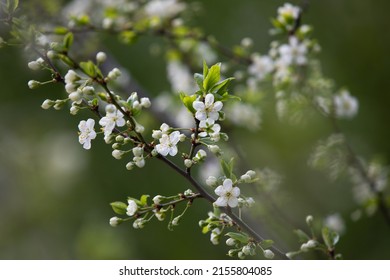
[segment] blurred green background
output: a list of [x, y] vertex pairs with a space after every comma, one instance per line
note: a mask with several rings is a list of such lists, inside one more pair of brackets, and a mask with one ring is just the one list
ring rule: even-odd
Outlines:
[[[62, 91], [55, 85], [32, 91], [26, 86], [29, 79], [45, 79], [44, 74], [29, 71], [26, 58], [21, 50], [3, 47], [0, 51], [0, 98], [0, 259], [226, 259], [226, 245], [213, 246], [209, 241], [209, 235], [203, 235], [198, 225], [199, 220], [207, 217], [208, 204], [197, 200], [180, 225], [172, 233], [167, 230], [166, 223], [153, 222], [142, 230], [134, 230], [129, 223], [116, 228], [109, 227], [108, 220], [114, 215], [108, 203], [131, 196], [177, 193], [188, 188], [188, 184], [167, 167], [156, 161], [148, 161], [146, 167], [129, 172], [124, 168], [125, 162], [114, 160], [111, 155], [111, 147], [98, 140], [93, 143], [93, 150], [83, 150], [77, 139], [77, 127], [79, 120], [89, 115], [70, 116], [68, 111], [41, 110], [40, 105], [45, 98], [60, 98]], [[307, 214], [320, 218], [336, 212], [341, 213], [347, 225], [347, 232], [342, 236], [338, 250], [348, 259], [390, 259], [390, 232], [380, 215], [352, 222], [348, 215], [357, 208], [352, 198], [351, 186], [347, 178], [332, 183], [323, 173], [309, 169], [307, 160], [315, 143], [329, 134], [331, 128], [320, 118], [311, 120], [304, 126], [292, 126], [278, 121], [271, 106], [264, 114], [262, 130], [253, 134], [241, 129], [233, 135], [244, 150], [249, 163], [256, 168], [270, 167], [283, 176], [280, 192], [272, 200], [284, 202], [279, 208], [282, 214], [276, 214], [264, 196], [257, 201], [265, 204], [261, 213], [252, 213], [249, 223], [254, 225], [261, 224], [267, 237], [276, 240], [279, 247], [286, 251], [297, 250], [299, 246], [292, 231], [297, 226], [305, 228], [304, 221]], [[390, 78], [390, 46], [388, 13], [390, 2], [383, 0], [371, 1], [330, 0], [326, 1], [311, 1], [303, 22], [314, 26], [314, 34], [322, 47], [320, 55], [325, 75], [334, 79], [338, 87], [346, 86], [359, 100], [359, 115], [352, 121], [343, 121], [341, 125], [358, 153], [368, 158], [379, 154], [386, 162], [390, 157], [389, 132]], [[202, 0], [202, 9], [193, 20], [208, 34], [214, 34], [219, 41], [229, 46], [239, 43], [244, 36], [254, 38], [255, 50], [265, 53], [271, 40], [268, 34], [270, 19], [285, 1], [262, 1], [240, 0], [210, 1]], [[113, 39], [106, 39], [106, 48], [129, 69], [136, 79], [152, 94], [169, 89], [165, 73], [165, 61], [161, 58], [152, 57], [144, 50], [152, 43], [160, 43], [150, 38], [142, 39], [133, 46], [122, 46]], [[51, 4], [54, 12], [60, 7]], [[289, 223], [285, 222], [280, 216], [285, 216]]]

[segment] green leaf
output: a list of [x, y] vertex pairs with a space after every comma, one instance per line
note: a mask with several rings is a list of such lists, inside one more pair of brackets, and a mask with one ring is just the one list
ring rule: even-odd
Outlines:
[[137, 35], [134, 31], [128, 30], [120, 33], [120, 39], [123, 43], [128, 44], [132, 44], [136, 41], [137, 37]]
[[233, 179], [233, 172], [234, 158], [232, 157], [229, 162], [227, 162], [223, 160], [221, 160], [221, 165], [224, 173], [227, 178], [229, 178]]
[[54, 33], [57, 35], [64, 35], [68, 33], [69, 31], [69, 29], [65, 27], [61, 26], [56, 27], [54, 29]]
[[197, 96], [194, 94], [190, 96], [186, 95], [185, 93], [181, 92], [180, 94], [180, 98], [186, 108], [193, 114], [197, 113], [196, 112], [196, 111], [193, 107], [192, 103], [196, 100]]
[[68, 51], [72, 45], [74, 40], [74, 36], [73, 33], [70, 32], [68, 33], [64, 36], [63, 43], [63, 45], [66, 51]]
[[233, 77], [221, 81], [216, 84], [211, 88], [210, 92], [212, 92], [221, 95], [227, 92], [229, 86], [232, 80], [233, 82], [234, 78]]
[[203, 83], [203, 87], [206, 92], [209, 92], [211, 88], [219, 82], [220, 78], [220, 69], [221, 65], [222, 64], [218, 63], [214, 65], [209, 69], [207, 74], [204, 79]]
[[264, 240], [260, 242], [259, 245], [263, 250], [270, 248], [274, 243], [274, 241], [272, 240]]
[[118, 202], [114, 202], [110, 203], [111, 206], [113, 210], [116, 214], [122, 215], [126, 214], [127, 208], [127, 204], [123, 203], [124, 202], [116, 201]]
[[18, 8], [19, 4], [19, 0], [7, 0], [6, 7], [9, 14], [10, 14], [14, 13], [17, 8]]
[[339, 239], [339, 235], [334, 231], [333, 231], [326, 227], [322, 228], [322, 235], [324, 242], [326, 245], [328, 249], [333, 249], [336, 244], [338, 243]]
[[96, 77], [97, 71], [96, 72], [96, 67], [92, 61], [87, 61], [89, 62], [80, 62], [80, 67], [83, 71], [86, 74], [91, 77]]
[[202, 91], [203, 89], [204, 76], [202, 74], [196, 73], [194, 74], [194, 78], [197, 84]]
[[147, 205], [147, 201], [150, 196], [151, 195], [142, 195], [140, 199], [141, 206], [145, 206]]
[[305, 243], [310, 240], [310, 238], [306, 233], [299, 229], [295, 229], [297, 230], [294, 230], [294, 232], [298, 237], [300, 242]]
[[208, 73], [209, 69], [207, 65], [205, 59], [203, 62], [203, 77], [206, 77]]
[[246, 235], [242, 233], [230, 232], [229, 232], [226, 234], [225, 235], [238, 241], [241, 243], [248, 243], [250, 238]]
[[208, 224], [206, 227], [205, 225], [202, 229], [202, 233], [205, 234], [209, 232], [210, 230], [210, 228]]

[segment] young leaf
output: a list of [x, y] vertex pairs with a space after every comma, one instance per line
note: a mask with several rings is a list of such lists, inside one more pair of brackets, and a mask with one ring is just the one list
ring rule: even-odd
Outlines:
[[72, 45], [74, 40], [74, 36], [73, 33], [70, 32], [68, 33], [64, 36], [63, 43], [63, 45], [66, 51], [70, 50], [69, 49]]
[[219, 82], [212, 87], [210, 91], [211, 92], [221, 95], [222, 95], [226, 92], [227, 92], [229, 86], [232, 80], [234, 80], [234, 78], [230, 78], [223, 80]]
[[322, 236], [325, 243], [328, 249], [332, 250], [337, 243], [338, 243], [339, 239], [339, 235], [335, 232], [330, 230], [329, 228], [325, 227], [322, 230]]
[[192, 103], [196, 100], [197, 96], [195, 94], [190, 96], [189, 96], [184, 93], [180, 93], [180, 97], [185, 107], [193, 114], [197, 113], [196, 112], [196, 111], [193, 107]]
[[203, 61], [203, 77], [206, 77], [208, 73], [209, 69], [205, 61]]
[[86, 74], [91, 77], [96, 77], [97, 72], [94, 63], [91, 61], [87, 61], [89, 62], [80, 62], [80, 67], [84, 72]]
[[272, 247], [272, 246], [274, 242], [273, 240], [264, 240], [260, 242], [259, 245], [263, 250], [267, 249], [271, 247]]
[[111, 206], [113, 210], [116, 214], [122, 215], [126, 214], [127, 205], [125, 203], [117, 201], [118, 202], [114, 202], [110, 203]]
[[248, 243], [250, 238], [246, 235], [242, 233], [229, 232], [225, 235], [228, 236], [229, 236], [229, 237], [234, 239], [242, 243]]
[[221, 165], [224, 173], [226, 177], [232, 179], [234, 181], [236, 179], [233, 173], [234, 160], [233, 156], [228, 163], [227, 161], [221, 160]]
[[197, 84], [202, 91], [203, 89], [204, 76], [198, 73], [195, 73], [194, 76], [194, 78]]
[[294, 230], [294, 232], [298, 237], [300, 242], [306, 243], [306, 242], [310, 240], [310, 238], [306, 233], [299, 229], [295, 229], [297, 230]]
[[142, 195], [140, 199], [141, 206], [145, 206], [147, 205], [147, 201], [150, 196], [151, 195]]
[[209, 92], [211, 88], [219, 82], [220, 78], [220, 68], [221, 64], [219, 63], [218, 63], [214, 65], [208, 70], [207, 76], [204, 76], [203, 87], [206, 92]]

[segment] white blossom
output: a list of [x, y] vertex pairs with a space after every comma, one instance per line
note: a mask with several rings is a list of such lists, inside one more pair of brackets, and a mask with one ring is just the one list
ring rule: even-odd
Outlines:
[[274, 68], [274, 64], [272, 59], [268, 56], [267, 55], [263, 56], [256, 54], [257, 55], [253, 55], [252, 59], [253, 63], [249, 66], [248, 71], [251, 75], [257, 78], [257, 80], [262, 81], [266, 76], [268, 74], [273, 71]]
[[206, 183], [207, 185], [212, 187], [213, 186], [217, 184], [217, 178], [213, 176], [209, 176], [206, 180]]
[[298, 17], [300, 12], [300, 8], [289, 3], [285, 3], [282, 7], [279, 7], [277, 11], [278, 13], [278, 15], [277, 20], [282, 23], [285, 24], [290, 23], [287, 21], [296, 20]]
[[80, 131], [79, 137], [79, 141], [81, 145], [82, 144], [84, 149], [90, 149], [91, 147], [91, 140], [95, 139], [96, 137], [96, 133], [94, 129], [95, 121], [92, 119], [88, 119], [87, 121], [81, 120], [78, 126], [78, 127]]
[[193, 107], [196, 111], [195, 117], [200, 121], [205, 121], [207, 120], [210, 124], [213, 123], [219, 119], [219, 114], [218, 112], [222, 109], [223, 105], [222, 101], [218, 101], [214, 103], [214, 95], [210, 93], [206, 95], [205, 100], [204, 102], [200, 101], [194, 101], [193, 103]]
[[176, 155], [178, 151], [177, 146], [176, 146], [180, 139], [180, 133], [179, 131], [175, 131], [170, 134], [163, 134], [161, 138], [159, 140], [160, 144], [156, 145], [156, 149], [158, 153], [164, 156], [171, 155], [171, 156], [175, 156]]
[[99, 123], [103, 128], [105, 137], [111, 134], [115, 127], [116, 126], [121, 127], [125, 125], [124, 115], [113, 105], [112, 104], [108, 104], [105, 109], [106, 109], [106, 116], [100, 119]]
[[135, 201], [131, 199], [128, 200], [128, 205], [126, 210], [127, 210], [126, 214], [129, 216], [132, 216], [137, 212], [138, 208], [138, 207]]
[[324, 220], [324, 225], [330, 229], [340, 234], [343, 234], [345, 231], [345, 225], [344, 221], [339, 213], [335, 213], [326, 217]]
[[225, 179], [223, 183], [223, 185], [218, 186], [215, 190], [215, 195], [216, 193], [219, 197], [215, 202], [214, 204], [219, 207], [224, 207], [229, 206], [233, 208], [237, 206], [238, 204], [238, 198], [240, 194], [240, 189], [237, 187], [233, 187], [233, 183], [231, 179]]
[[340, 94], [335, 96], [334, 98], [335, 112], [337, 117], [342, 118], [351, 118], [355, 116], [357, 114], [358, 110], [358, 101], [355, 97], [351, 96], [349, 92], [347, 91], [342, 91]]
[[293, 36], [289, 36], [289, 44], [284, 44], [279, 47], [279, 51], [281, 62], [286, 64], [287, 65], [305, 65], [307, 62], [306, 53], [307, 55], [307, 48], [304, 42], [300, 43], [297, 37]]
[[226, 108], [226, 115], [229, 120], [235, 124], [246, 128], [252, 131], [255, 131], [259, 129], [262, 121], [260, 108], [247, 103], [235, 102]]
[[153, 17], [157, 17], [165, 19], [165, 18], [169, 18], [173, 17], [185, 9], [185, 4], [183, 3], [179, 3], [178, 1], [174, 0], [153, 0], [148, 2], [145, 6], [145, 11], [148, 16]]
[[173, 60], [175, 61], [169, 61], [167, 67], [167, 71], [168, 79], [171, 85], [172, 90], [176, 93], [181, 91], [184, 92], [193, 92], [196, 88], [194, 80], [192, 75], [188, 67], [179, 61]]

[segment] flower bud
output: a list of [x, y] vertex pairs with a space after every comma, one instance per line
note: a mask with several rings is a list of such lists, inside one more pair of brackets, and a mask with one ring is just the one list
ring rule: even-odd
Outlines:
[[133, 158], [135, 165], [139, 168], [143, 168], [145, 165], [145, 161], [143, 157], [135, 157]]
[[185, 159], [184, 161], [184, 165], [188, 168], [190, 168], [193, 164], [192, 160], [188, 159]]
[[94, 87], [90, 86], [84, 86], [82, 90], [83, 94], [89, 95], [93, 95], [95, 91]]
[[151, 155], [154, 157], [158, 155], [158, 153], [156, 149], [154, 149], [151, 151]]
[[81, 101], [82, 97], [82, 96], [81, 92], [77, 90], [78, 91], [75, 91], [69, 94], [69, 98], [74, 102], [78, 102]]
[[41, 83], [35, 80], [30, 80], [28, 83], [28, 87], [31, 89], [35, 89], [39, 87], [41, 84]]
[[32, 70], [36, 71], [41, 69], [41, 64], [36, 61], [32, 61], [28, 63], [28, 67]]
[[122, 146], [118, 143], [114, 143], [112, 146], [112, 149], [116, 150], [120, 148]]
[[310, 248], [309, 247], [307, 244], [308, 243], [303, 243], [300, 248], [300, 250], [304, 252], [308, 252]]
[[244, 247], [243, 245], [242, 252], [246, 255], [250, 255], [251, 253], [251, 247], [249, 245], [245, 245]]
[[151, 105], [151, 103], [149, 99], [150, 98], [144, 97], [140, 99], [141, 102], [141, 106], [145, 108], [149, 108]]
[[186, 140], [186, 136], [184, 134], [180, 134], [179, 136], [179, 140], [180, 142], [184, 142]]
[[70, 114], [75, 115], [77, 114], [80, 109], [78, 106], [76, 106], [72, 105], [70, 109]]
[[117, 135], [115, 139], [115, 141], [119, 142], [123, 142], [124, 141], [124, 137], [121, 135]]
[[162, 136], [162, 131], [160, 130], [153, 130], [152, 135], [153, 138], [156, 139], [160, 139]]
[[249, 176], [250, 176], [251, 179], [254, 179], [256, 176], [256, 172], [252, 170], [249, 170], [245, 173]]
[[133, 228], [138, 229], [140, 229], [144, 227], [145, 222], [143, 218], [140, 218], [136, 219], [133, 223]]
[[51, 108], [55, 103], [54, 101], [47, 99], [42, 103], [41, 108], [46, 109], [44, 110]]
[[306, 218], [306, 222], [309, 227], [312, 227], [313, 220], [313, 216], [312, 215], [308, 215]]
[[232, 238], [230, 238], [226, 240], [226, 245], [229, 246], [234, 246], [236, 244], [236, 240]]
[[313, 240], [310, 240], [306, 243], [308, 248], [312, 248], [311, 249], [316, 247], [317, 245], [317, 241]]
[[132, 150], [133, 153], [135, 157], [142, 157], [143, 155], [143, 148], [141, 147], [134, 147]]
[[55, 59], [57, 56], [56, 52], [52, 50], [49, 50], [46, 54], [49, 59]]
[[142, 108], [142, 107], [138, 100], [137, 100], [133, 102], [132, 107], [133, 109], [137, 110], [141, 110]]
[[251, 181], [251, 177], [247, 174], [245, 174], [241, 176], [240, 179], [241, 181], [245, 183], [249, 183]]
[[107, 57], [106, 53], [102, 52], [98, 52], [96, 55], [96, 61], [99, 63], [103, 63], [107, 58]]
[[156, 195], [152, 200], [153, 200], [153, 203], [157, 205], [160, 204], [163, 199], [165, 199], [165, 197], [160, 195]]
[[185, 196], [190, 196], [194, 194], [192, 190], [191, 189], [187, 189], [184, 193]]
[[166, 215], [165, 213], [160, 211], [156, 211], [155, 214], [156, 218], [160, 221], [163, 221], [164, 220]]
[[143, 133], [145, 129], [144, 126], [141, 125], [137, 123], [135, 129], [136, 132], [139, 133]]
[[175, 217], [172, 221], [172, 225], [175, 226], [179, 225], [180, 220], [181, 216], [179, 216]]
[[245, 254], [243, 252], [239, 252], [238, 254], [238, 258], [241, 259], [245, 259]]
[[114, 149], [116, 150], [113, 150], [112, 155], [115, 159], [119, 159], [118, 160], [122, 158], [122, 157], [125, 152], [120, 150]]
[[122, 219], [115, 216], [116, 217], [112, 217], [109, 222], [112, 227], [116, 227], [117, 226], [121, 223], [122, 223], [123, 220]]
[[109, 105], [106, 105], [105, 109], [106, 113], [112, 114], [116, 112], [116, 108], [115, 105], [111, 104], [107, 104]]
[[134, 163], [132, 162], [128, 162], [126, 165], [126, 169], [128, 170], [132, 170], [134, 167]]
[[107, 76], [109, 80], [114, 80], [118, 78], [121, 74], [121, 71], [117, 68], [115, 68], [113, 69], [109, 72]]
[[219, 146], [215, 145], [208, 145], [208, 148], [212, 153], [216, 155], [220, 154], [221, 150], [220, 150]]
[[269, 259], [273, 259], [274, 257], [274, 253], [270, 250], [267, 249], [266, 251], [265, 249], [263, 253], [265, 258]]
[[217, 178], [213, 176], [209, 176], [206, 180], [206, 184], [211, 187], [215, 186], [217, 183]]

